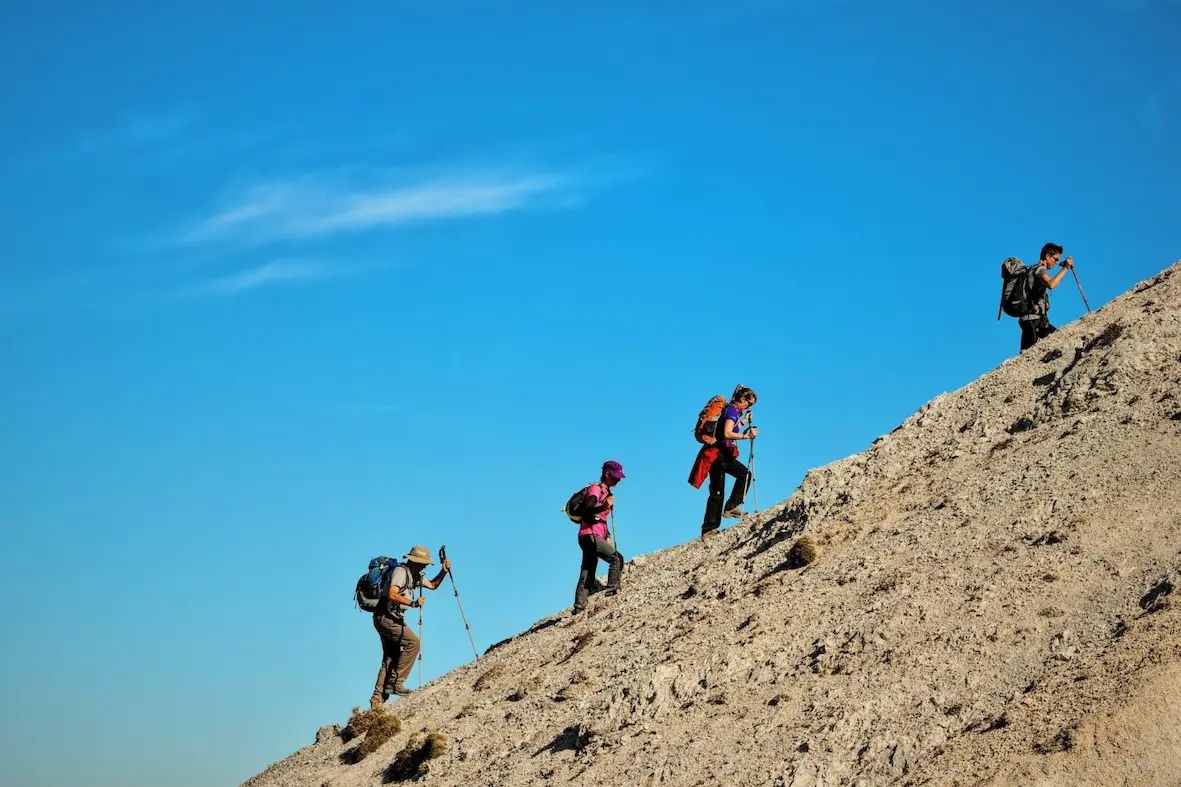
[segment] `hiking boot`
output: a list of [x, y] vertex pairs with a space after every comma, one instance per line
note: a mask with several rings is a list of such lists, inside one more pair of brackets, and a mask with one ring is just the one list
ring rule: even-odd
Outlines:
[[587, 608], [586, 603], [581, 605], [575, 605], [572, 610], [572, 614], [576, 615], [580, 613], [585, 612]]
[[391, 693], [400, 696], [406, 696], [410, 694], [412, 690], [406, 687], [405, 687], [403, 683], [398, 683], [393, 689]]
[[609, 597], [613, 596], [619, 593], [620, 589], [618, 586], [612, 587], [610, 586], [604, 589], [604, 596]]
[[704, 539], [708, 537], [714, 536], [719, 534], [720, 530], [716, 528], [704, 531], [703, 531], [700, 538]]
[[728, 518], [741, 518], [747, 516], [747, 513], [739, 507], [734, 507], [723, 511], [723, 517]]

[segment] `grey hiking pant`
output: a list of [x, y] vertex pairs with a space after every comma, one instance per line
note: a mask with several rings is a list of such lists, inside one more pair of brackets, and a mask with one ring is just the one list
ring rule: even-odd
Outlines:
[[402, 683], [410, 674], [421, 647], [420, 640], [404, 622], [386, 615], [375, 615], [373, 619], [374, 625], [381, 639], [383, 657], [378, 671], [373, 694], [373, 699], [385, 699], [384, 695], [394, 694], [394, 686]]
[[578, 536], [578, 542], [582, 552], [582, 560], [578, 584], [576, 588], [574, 607], [575, 611], [585, 608], [589, 594], [594, 589], [596, 580], [595, 574], [599, 558], [608, 562], [608, 590], [619, 590], [624, 558], [613, 546], [603, 539], [590, 534]]

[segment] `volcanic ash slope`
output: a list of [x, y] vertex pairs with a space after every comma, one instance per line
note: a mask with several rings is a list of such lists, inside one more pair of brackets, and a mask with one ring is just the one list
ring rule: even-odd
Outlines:
[[631, 562], [619, 597], [593, 596], [589, 613], [556, 615], [389, 707], [403, 721], [402, 731], [358, 764], [348, 764], [358, 739], [346, 743], [328, 726], [312, 744], [247, 782], [252, 787], [352, 787], [405, 779], [387, 767], [413, 741], [444, 740], [420, 769], [423, 784], [504, 786], [557, 784], [666, 785], [1181, 785], [1181, 605], [1174, 601], [1181, 578], [1181, 283], [1177, 264], [961, 390], [939, 396], [865, 452], [810, 472], [790, 499], [704, 542], [698, 539]]

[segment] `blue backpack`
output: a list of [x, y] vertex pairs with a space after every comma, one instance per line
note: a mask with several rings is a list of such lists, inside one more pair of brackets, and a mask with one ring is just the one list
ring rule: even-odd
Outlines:
[[383, 556], [379, 556], [372, 559], [369, 563], [369, 570], [358, 579], [354, 595], [355, 601], [361, 612], [373, 612], [378, 606], [382, 599], [387, 598], [394, 569], [398, 566], [399, 562], [395, 559]]

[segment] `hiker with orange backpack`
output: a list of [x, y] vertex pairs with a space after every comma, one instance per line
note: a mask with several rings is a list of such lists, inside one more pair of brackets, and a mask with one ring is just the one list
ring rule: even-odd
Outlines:
[[[751, 417], [750, 409], [758, 399], [753, 389], [739, 385], [735, 389], [729, 403], [723, 407], [717, 417], [712, 435], [699, 435], [698, 439], [705, 443], [699, 453], [689, 480], [695, 486], [700, 486], [704, 478], [704, 470], [708, 467], [709, 495], [701, 531], [702, 538], [717, 533], [722, 518], [741, 518], [747, 514], [741, 509], [750, 481], [750, 470], [738, 460], [737, 440], [754, 440], [757, 435], [758, 427], [752, 426], [744, 432], [738, 431]], [[724, 506], [726, 475], [734, 476], [735, 484]]]
[[608, 563], [608, 578], [605, 596], [612, 596], [619, 592], [624, 559], [612, 541], [607, 522], [613, 510], [614, 500], [613, 489], [625, 476], [621, 464], [615, 461], [608, 461], [603, 464], [600, 481], [585, 487], [574, 494], [563, 510], [571, 520], [579, 525], [578, 543], [582, 552], [582, 559], [573, 610], [575, 614], [586, 610], [589, 594], [596, 589], [597, 583], [595, 573], [600, 558]]

